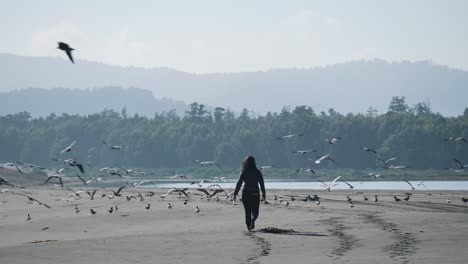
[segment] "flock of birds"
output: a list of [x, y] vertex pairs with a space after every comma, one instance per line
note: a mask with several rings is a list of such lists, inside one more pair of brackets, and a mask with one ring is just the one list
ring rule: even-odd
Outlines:
[[[221, 201], [220, 196], [236, 205], [237, 203], [232, 191], [227, 191], [218, 184], [211, 184], [206, 188], [201, 187], [207, 182], [228, 180], [226, 177], [215, 177], [211, 180], [191, 181], [187, 175], [173, 175], [171, 179], [182, 179], [198, 187], [194, 188], [173, 188], [158, 197], [163, 200], [170, 195], [178, 195], [185, 206], [196, 196], [205, 201], [209, 201], [213, 199], [217, 202]], [[1, 164], [0, 168], [12, 168], [22, 174], [26, 168], [35, 168], [45, 171], [48, 176], [43, 185], [53, 181], [58, 181], [59, 186], [71, 192], [70, 197], [67, 201], [72, 202], [82, 198], [82, 194], [87, 194], [90, 200], [95, 200], [98, 189], [90, 188], [95, 184], [104, 181], [103, 177], [94, 177], [86, 179], [76, 173], [76, 177], [87, 189], [76, 190], [64, 185], [64, 171], [69, 168], [63, 167], [56, 170], [18, 161]], [[103, 173], [123, 179], [130, 177], [127, 175], [147, 175], [152, 173], [130, 169], [117, 165], [97, 169], [98, 173]], [[127, 183], [115, 190], [102, 189], [101, 199], [114, 199], [123, 197], [123, 191], [130, 186], [136, 188], [141, 187], [145, 184], [152, 184], [157, 187], [152, 181], [143, 180], [131, 184]], [[316, 165], [326, 162], [337, 163], [330, 154], [323, 154], [313, 158], [310, 156], [318, 151], [307, 148], [306, 150], [297, 150], [292, 152]], [[376, 161], [380, 162], [383, 168], [396, 170], [408, 168], [407, 166], [394, 164], [398, 157], [386, 158], [379, 157], [377, 150], [362, 145], [360, 149], [375, 156]], [[273, 197], [274, 203], [278, 201], [285, 206], [289, 206], [290, 202], [300, 199], [305, 202], [314, 202], [320, 206], [320, 198], [317, 194], [300, 197], [291, 195], [287, 198], [275, 195]], [[53, 161], [62, 162], [70, 167], [75, 167], [81, 174], [85, 174], [85, 166], [93, 166], [89, 164], [83, 164], [75, 158], [53, 158]], [[139, 192], [125, 194], [125, 198], [128, 203], [133, 199], [143, 202], [150, 197], [154, 196], [155, 192], [149, 191], [143, 194]], [[31, 202], [36, 203], [47, 208], [52, 207], [26, 193], [4, 189], [0, 193], [9, 193], [25, 197]], [[73, 49], [65, 42], [58, 42], [57, 48], [64, 51], [72, 63], [75, 63], [72, 53]], [[225, 172], [221, 165], [215, 161], [192, 160], [200, 166], [216, 166], [223, 172]], [[457, 158], [452, 159], [457, 168], [446, 168], [451, 171], [460, 172], [467, 168], [468, 164], [464, 164]], [[339, 176], [329, 183], [319, 180], [327, 191], [331, 192], [341, 178]], [[77, 142], [76, 140], [57, 153], [59, 155], [64, 155], [73, 151]], [[23, 186], [11, 184], [5, 177], [0, 177], [0, 185], [21, 189]], [[112, 145], [103, 140], [103, 144], [113, 151], [119, 151], [124, 149], [125, 145]], [[332, 146], [338, 144], [343, 138], [338, 136], [330, 139], [325, 139], [325, 143]], [[277, 137], [276, 140], [289, 140], [305, 135], [301, 133]], [[315, 168], [298, 168], [295, 173], [308, 173], [315, 174]], [[464, 137], [451, 137], [444, 140], [448, 141], [468, 143]], [[409, 201], [411, 193], [406, 193], [405, 198], [393, 197], [396, 202]], [[106, 211], [110, 214], [118, 211], [120, 207], [116, 204]], [[383, 178], [383, 175], [376, 173], [368, 173], [369, 178]], [[354, 207], [353, 199], [347, 196], [346, 201], [350, 207]], [[98, 213], [96, 208], [90, 208], [88, 214], [93, 215]], [[353, 191], [354, 187], [350, 182], [341, 181]], [[75, 213], [81, 213], [77, 203], [73, 205]], [[411, 191], [416, 189], [409, 180], [403, 179], [411, 187]], [[196, 214], [200, 213], [200, 208], [197, 203], [194, 210]], [[144, 209], [151, 210], [151, 203], [146, 203]], [[271, 168], [273, 166], [258, 166], [260, 170]], [[166, 207], [171, 210], [174, 205], [168, 202]], [[29, 212], [26, 218], [28, 222], [32, 219]], [[416, 185], [425, 187], [424, 182], [420, 182]], [[373, 201], [378, 202], [378, 196], [374, 195]], [[462, 198], [463, 203], [468, 203], [468, 199]], [[369, 198], [364, 195], [363, 200], [367, 202]], [[271, 203], [265, 200], [265, 204]], [[447, 202], [452, 203], [448, 198]]]

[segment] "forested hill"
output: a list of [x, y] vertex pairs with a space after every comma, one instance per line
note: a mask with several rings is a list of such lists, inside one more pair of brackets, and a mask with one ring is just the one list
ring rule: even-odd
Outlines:
[[[281, 168], [311, 167], [316, 169], [325, 168], [374, 168], [383, 166], [373, 153], [364, 151], [359, 147], [368, 147], [376, 150], [380, 159], [397, 158], [392, 164], [418, 169], [425, 168], [457, 168], [452, 159], [457, 158], [464, 164], [468, 163], [468, 144], [462, 141], [445, 141], [444, 138], [468, 136], [468, 111], [457, 117], [447, 117], [432, 113], [427, 105], [421, 104], [409, 109], [403, 97], [395, 97], [390, 104], [388, 113], [379, 115], [371, 111], [367, 114], [351, 114], [343, 115], [331, 109], [326, 113], [317, 113], [307, 105], [260, 116], [251, 116], [247, 110], [236, 116], [231, 112], [222, 108], [217, 108], [211, 113], [201, 105], [193, 102], [183, 118], [172, 112], [156, 115], [152, 118], [140, 116], [130, 116], [109, 110], [100, 113], [83, 116], [73, 115], [52, 115], [45, 118], [33, 119], [28, 113], [0, 116], [0, 160], [29, 162], [45, 166], [52, 164], [51, 157], [72, 158], [98, 166], [109, 166], [116, 163], [128, 167], [147, 168], [182, 167], [193, 166], [192, 160], [214, 160], [226, 167], [238, 167], [240, 160], [248, 154], [256, 155], [259, 165], [270, 165]], [[315, 158], [324, 154], [330, 154], [337, 164], [325, 160], [318, 165], [303, 157]], [[70, 153], [56, 154], [75, 140], [77, 141]], [[293, 150], [317, 150], [314, 154], [292, 154]], [[302, 136], [279, 140], [278, 137], [301, 132]], [[336, 144], [327, 144], [325, 138], [342, 137]], [[123, 145], [122, 150], [111, 150], [103, 141], [113, 145]]]
[[59, 87], [84, 89], [109, 86], [124, 87], [135, 87], [152, 91], [156, 98], [169, 98], [186, 102], [197, 102], [214, 106], [222, 106], [240, 112], [244, 108], [263, 114], [269, 111], [279, 111], [284, 106], [311, 105], [314, 109], [325, 110], [333, 108], [342, 113], [363, 113], [371, 106], [384, 113], [387, 103], [394, 95], [405, 96], [410, 105], [424, 101], [429, 102], [435, 112], [453, 116], [463, 112], [468, 96], [468, 72], [426, 62], [390, 62], [379, 60], [350, 62], [322, 67], [303, 69], [274, 69], [266, 71], [230, 73], [193, 74], [165, 68], [157, 68], [149, 69], [133, 67], [120, 67], [82, 60], [78, 57], [75, 65], [62, 58], [32, 57], [25, 57], [6, 54], [0, 54], [0, 91], [8, 91], [30, 87], [49, 88]]
[[83, 115], [100, 112], [106, 109], [113, 109], [120, 110], [125, 108], [128, 115], [138, 114], [152, 117], [157, 112], [166, 112], [174, 110], [179, 114], [183, 114], [188, 107], [182, 102], [164, 98], [159, 99], [154, 97], [150, 91], [136, 88], [124, 89], [116, 87], [103, 87], [105, 88], [87, 89], [65, 89], [61, 88], [49, 89], [34, 89], [32, 88], [17, 90], [9, 92], [0, 92], [0, 115], [12, 114], [25, 111], [29, 112], [35, 117], [44, 117], [54, 113], [58, 114], [65, 113], [72, 115], [77, 114]]

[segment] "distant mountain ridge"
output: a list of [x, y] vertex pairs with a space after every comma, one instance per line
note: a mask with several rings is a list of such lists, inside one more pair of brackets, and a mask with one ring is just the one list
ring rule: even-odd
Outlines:
[[67, 89], [63, 88], [45, 89], [31, 88], [16, 90], [9, 92], [0, 92], [0, 115], [6, 115], [26, 111], [35, 117], [40, 116], [44, 117], [53, 113], [59, 115], [63, 113], [84, 115], [102, 112], [104, 110], [114, 110], [120, 113], [123, 108], [125, 108], [128, 116], [138, 114], [153, 117], [156, 112], [166, 112], [174, 110], [179, 114], [183, 114], [188, 107], [182, 102], [164, 98], [160, 99], [155, 98], [150, 91], [136, 88], [124, 89], [117, 87], [105, 87], [94, 89]]
[[378, 109], [381, 113], [386, 111], [392, 96], [406, 96], [407, 102], [411, 105], [424, 101], [429, 103], [434, 111], [447, 115], [460, 115], [467, 105], [468, 91], [468, 72], [426, 62], [403, 62], [391, 63], [381, 60], [357, 61], [310, 69], [282, 69], [254, 72], [202, 74], [192, 74], [165, 68], [152, 69], [112, 66], [99, 63], [78, 60], [75, 66], [63, 58], [25, 57], [8, 54], [0, 54], [0, 92], [31, 87], [52, 88], [58, 87], [82, 89], [113, 86], [124, 87], [136, 87], [151, 91], [156, 98], [164, 97], [182, 101], [186, 103], [197, 102], [213, 106], [229, 107], [237, 112], [245, 108], [258, 113], [264, 113], [268, 111], [278, 112], [285, 106], [308, 105], [319, 111], [333, 108], [340, 113], [355, 112], [364, 112], [371, 106]]

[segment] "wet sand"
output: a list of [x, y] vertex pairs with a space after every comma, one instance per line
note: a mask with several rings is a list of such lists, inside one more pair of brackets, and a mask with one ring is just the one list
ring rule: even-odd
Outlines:
[[[342, 191], [334, 192], [286, 190], [268, 192], [268, 205], [262, 204], [256, 232], [247, 232], [243, 220], [243, 208], [241, 202], [236, 205], [220, 196], [221, 200], [202, 200], [194, 194], [186, 206], [176, 193], [163, 199], [158, 196], [167, 190], [154, 189], [155, 195], [151, 197], [144, 196], [144, 202], [138, 199], [126, 200], [125, 195], [147, 192], [151, 189], [123, 189], [123, 197], [101, 198], [101, 194], [111, 194], [109, 190], [99, 189], [93, 201], [84, 191], [80, 197], [69, 197], [71, 192], [58, 187], [18, 189], [10, 188], [10, 192], [0, 193], [0, 263], [42, 264], [67, 263], [289, 263], [465, 263], [468, 258], [468, 205], [461, 202], [461, 197], [468, 197], [468, 192], [454, 191], [413, 191], [409, 201], [394, 202], [393, 195], [403, 198], [405, 191]], [[50, 209], [28, 201], [25, 197], [12, 194], [12, 190], [30, 195], [50, 205]], [[260, 228], [271, 227], [296, 230], [294, 233], [282, 234], [263, 233]], [[317, 194], [322, 198], [320, 205], [298, 200], [309, 194]], [[272, 199], [275, 194], [290, 202], [289, 207]], [[110, 207], [118, 204], [119, 210], [112, 213], [106, 212]], [[354, 208], [350, 207], [345, 199], [349, 195], [353, 200]], [[379, 202], [372, 202], [374, 193], [379, 195]], [[296, 201], [290, 201], [289, 194], [298, 196]], [[80, 212], [75, 214], [74, 204], [79, 206]], [[196, 204], [200, 207], [201, 213], [195, 214]], [[96, 215], [88, 214], [91, 208], [97, 211]], [[29, 212], [32, 221], [24, 221]], [[370, 197], [368, 202], [363, 201], [363, 195]], [[167, 208], [168, 201], [173, 205], [172, 209]], [[148, 203], [152, 204], [149, 210], [145, 209]]]

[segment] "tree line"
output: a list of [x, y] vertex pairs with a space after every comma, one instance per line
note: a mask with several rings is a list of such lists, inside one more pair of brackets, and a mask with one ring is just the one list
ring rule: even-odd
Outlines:
[[[238, 167], [242, 158], [248, 155], [254, 155], [260, 165], [269, 165], [280, 168], [295, 168], [306, 167], [317, 168], [357, 169], [376, 168], [382, 165], [376, 158], [386, 159], [397, 156], [396, 164], [416, 169], [431, 169], [456, 168], [453, 157], [468, 164], [468, 144], [461, 141], [445, 141], [446, 137], [468, 137], [468, 107], [461, 116], [447, 117], [433, 112], [428, 104], [420, 103], [411, 107], [406, 104], [405, 98], [396, 96], [391, 100], [387, 113], [379, 114], [373, 107], [363, 114], [341, 114], [332, 109], [318, 113], [308, 106], [286, 107], [279, 112], [255, 115], [245, 108], [239, 115], [221, 106], [209, 111], [205, 105], [194, 102], [182, 117], [174, 111], [157, 113], [151, 118], [138, 115], [129, 116], [125, 108], [120, 111], [105, 110], [100, 113], [85, 115], [51, 114], [47, 117], [31, 118], [31, 113], [25, 112], [0, 117], [0, 160], [28, 162], [45, 166], [56, 166], [51, 157], [76, 158], [82, 162], [99, 166], [109, 166], [115, 163], [125, 167], [146, 168], [183, 168], [194, 165], [193, 160], [213, 160], [225, 167]], [[310, 160], [329, 152], [336, 162], [315, 164]], [[57, 153], [76, 139], [77, 142], [72, 152], [64, 154]], [[293, 133], [302, 133], [300, 137], [282, 140], [276, 138]], [[291, 152], [306, 149], [317, 150], [313, 153], [301, 155]], [[343, 137], [337, 144], [327, 144], [324, 139]], [[122, 150], [111, 150], [103, 141], [113, 145], [123, 145]], [[362, 151], [361, 146], [375, 150], [378, 154]]]

